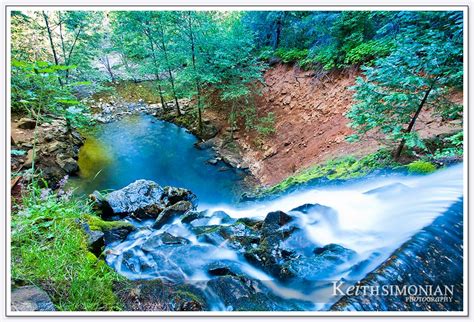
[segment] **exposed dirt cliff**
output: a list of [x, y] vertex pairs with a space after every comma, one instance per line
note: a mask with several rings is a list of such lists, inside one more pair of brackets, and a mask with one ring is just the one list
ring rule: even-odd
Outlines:
[[[264, 75], [265, 85], [262, 96], [257, 97], [257, 110], [260, 117], [272, 111], [275, 116], [275, 134], [267, 137], [261, 137], [254, 131], [246, 131], [242, 125], [236, 135], [236, 140], [241, 151], [244, 162], [255, 176], [262, 184], [273, 185], [297, 171], [327, 160], [348, 155], [361, 156], [375, 151], [381, 147], [381, 143], [373, 138], [355, 143], [349, 143], [344, 139], [353, 132], [348, 126], [349, 120], [344, 116], [353, 103], [353, 92], [349, 88], [360, 74], [358, 70], [349, 70], [318, 74], [312, 71], [303, 71], [296, 67], [280, 64], [268, 70]], [[443, 122], [441, 118], [432, 116], [431, 111], [422, 112], [415, 126], [425, 138], [459, 129], [461, 124]], [[222, 137], [227, 134], [224, 116], [216, 110], [207, 109], [204, 116], [221, 125], [222, 129], [218, 137]], [[457, 94], [452, 97], [458, 102], [462, 102], [462, 95]]]

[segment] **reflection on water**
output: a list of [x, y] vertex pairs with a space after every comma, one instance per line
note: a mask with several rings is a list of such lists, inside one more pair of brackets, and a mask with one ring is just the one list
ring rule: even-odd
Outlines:
[[138, 179], [147, 179], [152, 180], [163, 186], [168, 185], [190, 189], [199, 197], [200, 205], [220, 203], [230, 203], [236, 200], [241, 189], [244, 172], [233, 169], [221, 162], [213, 166], [206, 162], [215, 157], [214, 153], [211, 149], [201, 150], [195, 148], [196, 138], [186, 130], [170, 123], [158, 120], [148, 115], [134, 115], [122, 119], [118, 121], [102, 125], [89, 135], [84, 145], [80, 150], [79, 161], [80, 170], [79, 177], [73, 180], [73, 184], [79, 193], [90, 193], [94, 190], [119, 189]]

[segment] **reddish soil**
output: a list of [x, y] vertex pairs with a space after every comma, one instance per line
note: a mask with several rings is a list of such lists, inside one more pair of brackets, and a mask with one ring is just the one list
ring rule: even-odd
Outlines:
[[[349, 90], [360, 73], [356, 70], [329, 73], [316, 76], [310, 71], [302, 71], [297, 68], [286, 65], [278, 65], [265, 72], [265, 86], [262, 96], [257, 98], [257, 107], [258, 115], [263, 116], [270, 112], [275, 113], [275, 125], [276, 133], [264, 139], [253, 131], [245, 132], [242, 125], [237, 133], [237, 142], [241, 148], [243, 159], [257, 179], [263, 184], [270, 185], [275, 184], [297, 171], [334, 158], [350, 155], [360, 156], [373, 152], [382, 147], [382, 143], [372, 138], [356, 143], [348, 143], [344, 138], [352, 133], [345, 114], [353, 103], [352, 97], [353, 91]], [[443, 123], [440, 118], [433, 117], [431, 111], [425, 111], [420, 117], [416, 125], [422, 137], [428, 137], [455, 130], [453, 126], [459, 129], [463, 125]], [[207, 109], [204, 116], [224, 126], [224, 121], [215, 110]], [[462, 93], [453, 96], [455, 101], [462, 102]], [[226, 131], [221, 131], [221, 137]]]

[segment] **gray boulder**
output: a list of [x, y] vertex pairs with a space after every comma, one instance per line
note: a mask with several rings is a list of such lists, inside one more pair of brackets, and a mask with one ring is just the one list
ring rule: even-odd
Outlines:
[[11, 293], [11, 309], [14, 311], [56, 311], [56, 310], [47, 293], [38, 287], [31, 285], [13, 289]]
[[119, 216], [123, 217], [127, 215], [132, 214], [139, 218], [144, 217], [156, 217], [166, 206], [163, 204], [162, 199], [164, 192], [163, 188], [153, 181], [145, 180], [138, 180], [123, 188], [112, 192], [103, 197], [98, 193], [94, 192], [93, 199], [102, 210], [105, 217]]
[[164, 225], [170, 222], [175, 218], [181, 216], [190, 210], [192, 210], [193, 206], [191, 202], [183, 200], [182, 200], [171, 206], [164, 209], [158, 216], [152, 228], [159, 229]]

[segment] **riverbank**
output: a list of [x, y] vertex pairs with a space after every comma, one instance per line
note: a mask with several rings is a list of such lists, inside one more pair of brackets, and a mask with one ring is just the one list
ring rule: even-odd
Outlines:
[[[255, 102], [256, 116], [273, 115], [272, 131], [264, 136], [256, 130], [247, 128], [243, 119], [238, 118], [237, 126], [231, 127], [227, 118], [228, 112], [225, 103], [215, 100], [212, 105], [203, 110], [203, 131], [199, 132], [196, 112], [193, 106], [194, 102], [187, 100], [179, 100], [182, 115], [176, 116], [175, 102], [169, 101], [163, 109], [158, 97], [151, 95], [149, 90], [144, 100], [139, 98], [135, 93], [146, 90], [147, 84], [127, 82], [114, 85], [115, 95], [105, 94], [96, 95], [94, 106], [103, 111], [120, 110], [120, 106], [127, 105], [133, 110], [138, 109], [160, 118], [186, 128], [203, 141], [201, 145], [214, 147], [219, 158], [236, 168], [247, 169], [254, 179], [255, 186], [273, 187], [287, 179], [309, 171], [312, 167], [350, 156], [358, 160], [376, 153], [381, 149], [389, 150], [394, 147], [374, 136], [356, 143], [348, 143], [345, 138], [352, 133], [345, 115], [353, 103], [352, 98], [353, 93], [349, 88], [360, 74], [356, 69], [351, 69], [320, 74], [310, 71], [301, 70], [297, 66], [278, 64], [265, 72], [261, 96], [251, 97]], [[426, 109], [421, 113], [416, 126], [421, 138], [428, 143], [429, 153], [433, 154], [438, 150], [452, 147], [446, 138], [462, 131], [462, 122], [445, 120], [430, 109]], [[425, 156], [427, 151], [416, 151], [416, 155], [406, 155], [399, 161], [403, 164], [407, 164]], [[462, 103], [462, 93], [453, 93], [451, 98], [454, 102]], [[100, 115], [98, 119], [107, 121], [108, 117]], [[118, 115], [131, 112], [121, 110]]]

